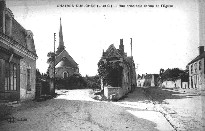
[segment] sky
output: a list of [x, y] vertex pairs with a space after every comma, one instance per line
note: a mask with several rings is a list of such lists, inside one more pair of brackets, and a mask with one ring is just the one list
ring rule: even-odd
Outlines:
[[[171, 0], [167, 1], [163, 0], [147, 0], [111, 1], [113, 2], [104, 1], [86, 0], [88, 1], [77, 0], [73, 1], [59, 0], [32, 0], [34, 1], [22, 0], [17, 1], [11, 0], [7, 0], [6, 3], [8, 8], [12, 10], [14, 17], [24, 28], [33, 32], [35, 45], [38, 57], [36, 66], [39, 69], [41, 73], [45, 73], [48, 67], [47, 60], [47, 53], [54, 50], [54, 33], [57, 33], [56, 49], [58, 45], [58, 36], [60, 25], [60, 18], [61, 16], [64, 41], [65, 47], [68, 52], [79, 65], [79, 70], [82, 76], [88, 75], [91, 76], [96, 75], [98, 67], [97, 64], [101, 57], [103, 49], [106, 50], [112, 43], [118, 49], [121, 38], [124, 42], [125, 51], [129, 57], [131, 54], [130, 38], [132, 38], [133, 52], [133, 56], [136, 67], [137, 74], [148, 73], [148, 74], [159, 73], [160, 68], [166, 69], [169, 68], [177, 68], [184, 69], [189, 62], [198, 55], [199, 37], [199, 28], [198, 5], [197, 0]], [[108, 7], [103, 7], [104, 4]], [[167, 5], [167, 9], [166, 7], [162, 5]], [[148, 6], [153, 5], [154, 7]], [[79, 7], [81, 5], [84, 7]]]

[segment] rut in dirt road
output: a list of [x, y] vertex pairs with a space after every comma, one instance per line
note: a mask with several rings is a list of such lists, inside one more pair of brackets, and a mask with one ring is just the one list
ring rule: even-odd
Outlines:
[[[54, 131], [58, 130], [61, 131], [76, 131], [80, 130], [91, 131], [111, 131], [115, 130], [120, 131], [128, 130], [133, 131], [137, 130], [138, 131], [157, 131], [155, 123], [145, 119], [135, 117], [135, 116], [127, 112], [127, 108], [116, 105], [111, 102], [104, 102], [88, 101], [92, 99], [89, 96], [89, 90], [78, 90], [80, 91], [74, 90], [70, 90], [66, 91], [64, 90], [57, 98], [41, 102], [36, 102], [30, 103], [30, 107], [27, 105], [22, 104], [22, 106], [17, 108], [18, 111], [14, 112], [12, 116], [16, 118], [22, 118], [22, 117], [27, 119], [27, 121], [16, 121], [13, 123], [9, 123], [6, 121], [1, 122], [0, 130], [7, 131], [40, 131], [38, 130], [45, 131], [45, 130]], [[74, 100], [74, 96], [71, 97], [73, 93], [78, 100]], [[80, 94], [85, 96], [77, 96]], [[81, 98], [86, 100], [80, 100]]]

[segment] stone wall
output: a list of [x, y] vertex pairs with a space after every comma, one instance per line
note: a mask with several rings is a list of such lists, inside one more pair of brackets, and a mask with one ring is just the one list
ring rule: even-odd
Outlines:
[[174, 88], [175, 86], [175, 82], [173, 81], [165, 81], [162, 83], [162, 87], [169, 88]]
[[[35, 94], [36, 88], [35, 89], [36, 83], [36, 61], [31, 59], [32, 58], [26, 57], [25, 57], [21, 60], [20, 61], [20, 100], [23, 101], [27, 100], [31, 100], [35, 98]], [[27, 69], [30, 69], [30, 88], [27, 84], [29, 80], [28, 81], [27, 73]]]
[[109, 87], [105, 86], [104, 89], [104, 94], [107, 99], [111, 100], [116, 99], [116, 100], [122, 97], [124, 93], [123, 92], [122, 88], [120, 87]]
[[75, 70], [71, 68], [64, 67], [60, 67], [55, 69], [56, 70], [56, 74], [55, 77], [63, 78], [63, 72], [66, 72], [64, 71], [68, 72], [69, 77], [70, 76], [74, 74], [75, 72]]

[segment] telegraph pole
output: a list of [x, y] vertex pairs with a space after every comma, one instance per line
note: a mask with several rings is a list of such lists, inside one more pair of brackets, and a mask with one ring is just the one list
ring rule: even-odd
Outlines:
[[54, 33], [54, 54], [53, 58], [54, 62], [53, 61], [54, 64], [53, 69], [54, 67], [53, 71], [54, 75], [53, 74], [54, 82], [53, 80], [54, 84], [53, 82], [54, 86], [54, 90], [53, 88], [54, 92], [53, 90], [53, 96], [55, 93], [55, 88], [56, 90], [55, 85], [55, 47], [56, 37], [56, 33]]
[[132, 56], [132, 38], [130, 38], [131, 40], [131, 58]]

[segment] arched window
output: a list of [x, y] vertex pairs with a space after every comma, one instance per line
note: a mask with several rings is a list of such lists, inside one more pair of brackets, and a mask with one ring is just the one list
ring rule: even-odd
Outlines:
[[68, 77], [68, 73], [67, 72], [63, 72], [63, 78], [67, 78]]

